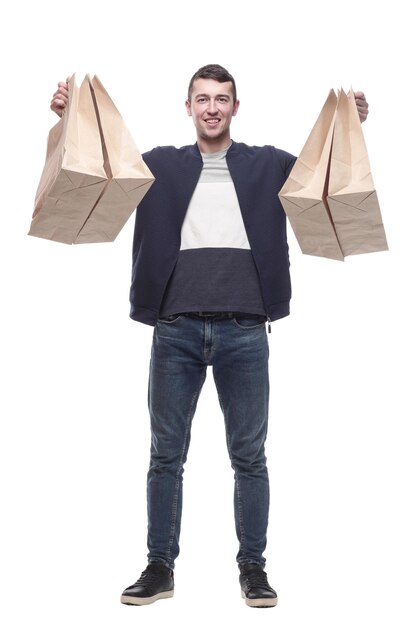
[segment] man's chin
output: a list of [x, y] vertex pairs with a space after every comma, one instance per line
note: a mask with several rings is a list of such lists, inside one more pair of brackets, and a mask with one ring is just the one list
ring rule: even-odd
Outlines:
[[205, 138], [206, 139], [221, 139], [226, 134], [224, 128], [210, 128], [204, 127], [201, 132], [201, 136]]

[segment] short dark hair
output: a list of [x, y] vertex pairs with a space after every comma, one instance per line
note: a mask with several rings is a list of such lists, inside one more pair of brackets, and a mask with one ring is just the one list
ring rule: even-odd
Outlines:
[[191, 101], [191, 96], [193, 85], [196, 80], [200, 78], [212, 79], [217, 81], [221, 83], [226, 82], [232, 82], [233, 100], [235, 103], [237, 99], [236, 86], [235, 81], [232, 75], [223, 67], [217, 64], [210, 64], [202, 67], [195, 72], [190, 81], [188, 91], [188, 101]]

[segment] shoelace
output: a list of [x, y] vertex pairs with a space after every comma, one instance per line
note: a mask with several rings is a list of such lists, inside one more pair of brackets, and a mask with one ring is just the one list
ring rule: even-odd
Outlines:
[[269, 589], [270, 587], [267, 579], [267, 575], [264, 571], [254, 570], [256, 571], [245, 573], [244, 575], [245, 581], [248, 585], [250, 587]]
[[147, 588], [148, 584], [150, 586], [155, 582], [156, 582], [158, 578], [158, 574], [156, 571], [148, 570], [148, 569], [143, 571], [141, 575], [136, 584], [139, 584]]

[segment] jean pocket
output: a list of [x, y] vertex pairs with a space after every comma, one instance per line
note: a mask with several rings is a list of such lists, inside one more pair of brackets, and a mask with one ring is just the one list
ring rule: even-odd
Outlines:
[[263, 327], [268, 319], [264, 316], [260, 315], [240, 315], [234, 317], [234, 322], [239, 328], [243, 328], [247, 330]]
[[175, 314], [164, 317], [160, 317], [158, 320], [158, 323], [169, 324], [173, 324], [179, 320], [183, 317], [182, 313], [178, 314]]

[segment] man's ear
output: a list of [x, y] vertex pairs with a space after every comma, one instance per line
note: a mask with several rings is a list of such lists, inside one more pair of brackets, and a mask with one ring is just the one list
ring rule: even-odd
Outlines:
[[240, 102], [239, 100], [236, 100], [234, 104], [233, 111], [233, 115], [234, 117], [237, 113], [239, 108]]
[[187, 99], [185, 102], [186, 109], [189, 116], [192, 116], [191, 108], [191, 104], [189, 100]]

